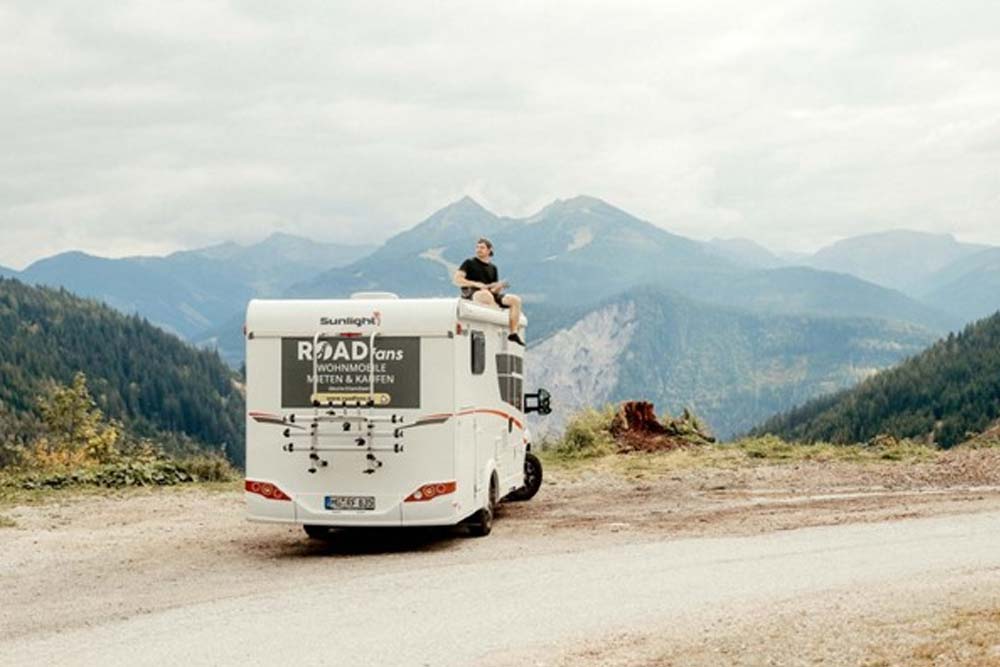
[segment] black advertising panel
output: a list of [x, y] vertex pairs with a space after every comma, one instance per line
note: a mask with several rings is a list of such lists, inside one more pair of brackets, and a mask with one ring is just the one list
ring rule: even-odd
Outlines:
[[[314, 346], [312, 337], [281, 338], [282, 369], [282, 387], [281, 400], [283, 408], [312, 407], [314, 397], [325, 405], [328, 401], [341, 402], [368, 401], [370, 386], [370, 342], [369, 338], [321, 338], [315, 350], [318, 381], [317, 396], [313, 397], [313, 368]], [[382, 337], [375, 338], [374, 381], [375, 407], [416, 408], [420, 407], [420, 337]]]

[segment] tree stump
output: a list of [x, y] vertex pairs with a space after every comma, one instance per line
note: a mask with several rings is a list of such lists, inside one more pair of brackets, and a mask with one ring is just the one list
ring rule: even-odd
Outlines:
[[667, 418], [667, 423], [661, 422], [657, 417], [652, 403], [645, 401], [628, 401], [622, 403], [611, 424], [610, 431], [620, 452], [633, 452], [640, 451], [651, 452], [711, 443], [715, 439], [686, 408], [684, 414], [676, 419]]
[[628, 433], [648, 435], [659, 435], [666, 432], [665, 427], [661, 424], [656, 416], [653, 403], [645, 401], [628, 401], [621, 404], [618, 412], [612, 422], [611, 433], [616, 436]]

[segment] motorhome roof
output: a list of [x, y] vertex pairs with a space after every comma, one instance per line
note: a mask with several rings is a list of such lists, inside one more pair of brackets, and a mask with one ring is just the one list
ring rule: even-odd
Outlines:
[[[348, 299], [272, 300], [255, 299], [249, 302], [246, 317], [247, 330], [257, 336], [293, 334], [312, 334], [319, 331], [334, 333], [353, 331], [371, 332], [374, 328], [386, 333], [395, 332], [414, 334], [439, 333], [452, 330], [456, 319], [468, 319], [506, 326], [508, 316], [506, 311], [480, 305], [458, 298], [401, 299], [396, 298]], [[522, 315], [521, 324], [526, 327], [527, 319]]]

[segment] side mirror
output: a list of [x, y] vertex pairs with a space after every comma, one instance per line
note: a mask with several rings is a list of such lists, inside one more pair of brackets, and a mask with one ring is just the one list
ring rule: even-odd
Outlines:
[[542, 415], [547, 415], [551, 413], [550, 401], [551, 397], [550, 393], [546, 390], [541, 388], [535, 393], [526, 393], [524, 396], [525, 402], [524, 413], [537, 412]]

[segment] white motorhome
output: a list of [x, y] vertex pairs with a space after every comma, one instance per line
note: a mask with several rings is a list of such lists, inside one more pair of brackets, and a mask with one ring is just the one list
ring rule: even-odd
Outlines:
[[[331, 527], [468, 525], [473, 534], [485, 535], [491, 531], [494, 509], [501, 498], [528, 499], [539, 490], [542, 472], [525, 425], [525, 412], [548, 413], [548, 394], [544, 390], [526, 395], [523, 389], [523, 347], [507, 340], [508, 312], [455, 298], [401, 299], [386, 293], [364, 293], [340, 300], [252, 300], [247, 308], [246, 325], [247, 418], [245, 499], [249, 520], [300, 523], [311, 537], [323, 534]], [[521, 336], [527, 322], [522, 315]]]

